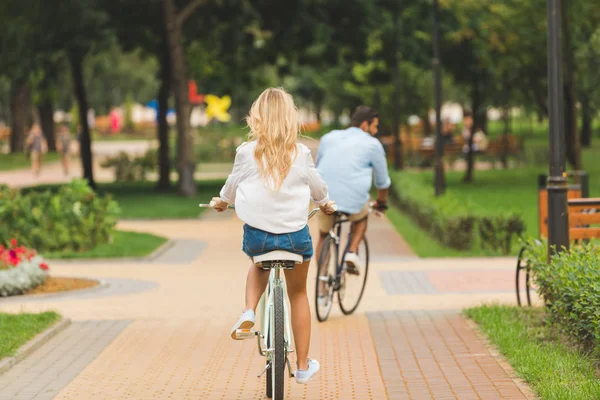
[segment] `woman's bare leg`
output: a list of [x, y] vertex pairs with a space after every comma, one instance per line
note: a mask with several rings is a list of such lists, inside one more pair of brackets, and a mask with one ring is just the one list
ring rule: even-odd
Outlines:
[[252, 263], [248, 272], [246, 286], [246, 297], [245, 302], [246, 310], [250, 309], [255, 311], [261, 297], [265, 290], [268, 283], [270, 271], [266, 271]]
[[310, 345], [311, 327], [311, 315], [306, 286], [310, 261], [295, 266], [293, 270], [285, 270], [286, 279], [288, 294], [291, 305], [291, 317], [297, 357], [297, 363], [298, 369], [306, 370], [308, 367], [308, 354]]

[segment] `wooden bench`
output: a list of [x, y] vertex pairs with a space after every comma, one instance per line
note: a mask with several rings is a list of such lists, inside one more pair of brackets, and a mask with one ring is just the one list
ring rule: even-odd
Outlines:
[[569, 226], [569, 234], [570, 240], [578, 242], [583, 240], [587, 240], [596, 238], [600, 238], [600, 198], [577, 198], [568, 200]]
[[[569, 228], [569, 238], [571, 242], [578, 243], [582, 241], [596, 238], [600, 238], [600, 198], [591, 198], [581, 197], [587, 195], [588, 189], [585, 185], [577, 184], [573, 184], [569, 186], [567, 194], [568, 200]], [[527, 300], [527, 304], [531, 305], [530, 285], [531, 277], [531, 273], [524, 258], [525, 246], [519, 252], [516, 271], [516, 292], [518, 305], [522, 306], [521, 295], [521, 273], [525, 271], [525, 287]], [[546, 187], [539, 187], [538, 197], [539, 237], [548, 238], [548, 195]], [[570, 174], [570, 177], [576, 177], [576, 174]]]

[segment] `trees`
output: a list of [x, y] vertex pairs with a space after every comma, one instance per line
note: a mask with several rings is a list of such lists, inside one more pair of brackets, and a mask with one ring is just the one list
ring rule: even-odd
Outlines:
[[190, 124], [191, 106], [188, 99], [188, 76], [183, 39], [183, 25], [198, 8], [205, 4], [209, 0], [190, 0], [182, 10], [178, 11], [174, 0], [164, 0], [164, 21], [166, 29], [166, 35], [171, 63], [172, 88], [174, 93], [177, 115], [177, 125], [178, 139], [177, 146], [179, 179], [178, 190], [181, 195], [190, 196], [196, 194], [196, 187], [194, 175], [196, 164], [194, 148], [194, 139]]

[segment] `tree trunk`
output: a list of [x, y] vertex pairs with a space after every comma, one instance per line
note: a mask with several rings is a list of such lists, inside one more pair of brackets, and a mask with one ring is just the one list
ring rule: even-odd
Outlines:
[[592, 128], [593, 112], [590, 105], [588, 95], [581, 95], [581, 102], [582, 112], [581, 116], [582, 122], [582, 127], [580, 139], [581, 141], [581, 146], [587, 148], [591, 147], [592, 132]]
[[508, 160], [509, 144], [508, 137], [510, 129], [510, 107], [506, 106], [503, 113], [504, 125], [504, 130], [502, 144], [502, 164], [504, 169], [508, 169]]
[[25, 150], [25, 146], [24, 146], [27, 128], [30, 103], [30, 87], [26, 84], [18, 84], [12, 87], [10, 105], [12, 118], [11, 119], [11, 125], [10, 148], [11, 153], [23, 152]]
[[74, 54], [70, 56], [71, 69], [74, 88], [74, 94], [78, 104], [79, 122], [81, 126], [80, 153], [83, 170], [83, 177], [87, 180], [90, 187], [95, 190], [96, 186], [93, 175], [93, 157], [91, 149], [91, 137], [87, 118], [88, 104], [84, 83], [83, 68], [83, 58], [79, 55]]
[[574, 52], [569, 25], [568, 1], [562, 0], [562, 26], [564, 42], [564, 53], [565, 65], [563, 89], [564, 93], [564, 111], [566, 147], [566, 156], [573, 169], [578, 170], [582, 169], [581, 150], [580, 143], [578, 135], [575, 82], [575, 71]]
[[463, 182], [469, 183], [473, 182], [474, 176], [475, 156], [473, 146], [474, 135], [480, 125], [481, 114], [480, 110], [481, 106], [480, 102], [479, 85], [478, 81], [474, 80], [472, 88], [471, 97], [473, 120], [472, 126], [468, 142], [467, 140], [468, 151], [466, 155], [467, 167]]
[[319, 126], [322, 122], [322, 108], [323, 108], [321, 100], [316, 100], [315, 103], [315, 112], [317, 120], [317, 121], [319, 124]]
[[52, 99], [46, 99], [38, 106], [38, 110], [40, 118], [40, 123], [42, 131], [47, 139], [48, 145], [48, 150], [51, 152], [56, 152], [56, 145], [54, 125], [54, 105]]
[[177, 124], [178, 142], [177, 146], [179, 182], [178, 183], [178, 191], [180, 195], [191, 196], [195, 194], [197, 190], [194, 178], [194, 174], [196, 165], [193, 136], [190, 125], [190, 120], [191, 108], [188, 97], [187, 75], [185, 57], [182, 41], [182, 27], [178, 20], [174, 0], [164, 0], [164, 15], [171, 61], [172, 79], [177, 116]]
[[432, 126], [430, 121], [428, 112], [426, 112], [422, 118], [421, 116], [421, 118], [423, 122], [424, 136], [427, 137], [431, 136], [432, 132]]
[[170, 179], [170, 173], [171, 169], [170, 160], [169, 137], [169, 126], [167, 121], [168, 103], [171, 91], [171, 79], [170, 58], [167, 46], [164, 48], [161, 63], [161, 85], [159, 89], [158, 98], [159, 105], [158, 110], [158, 130], [159, 150], [158, 154], [159, 164], [159, 178], [157, 186], [157, 190], [162, 191], [169, 191], [171, 186]]

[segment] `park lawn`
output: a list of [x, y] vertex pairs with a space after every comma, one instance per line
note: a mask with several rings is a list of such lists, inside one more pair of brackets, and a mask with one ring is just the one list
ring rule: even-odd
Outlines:
[[14, 314], [0, 313], [0, 359], [14, 355], [19, 348], [47, 328], [60, 319], [60, 316], [54, 312], [46, 312], [37, 314]]
[[[199, 203], [208, 203], [213, 197], [217, 196], [224, 183], [224, 180], [205, 180], [197, 182], [198, 193], [191, 197], [178, 196], [175, 182], [169, 192], [160, 192], [155, 189], [156, 182], [129, 182], [97, 183], [97, 192], [101, 195], [110, 194], [117, 202], [121, 210], [120, 219], [164, 219], [197, 218], [206, 210], [198, 207]], [[58, 190], [61, 185], [54, 184], [50, 185], [41, 185], [25, 188], [24, 191]]]
[[223, 180], [198, 181], [198, 191], [196, 195], [191, 197], [184, 197], [177, 194], [175, 186], [170, 192], [156, 192], [154, 182], [114, 183], [97, 185], [100, 194], [110, 193], [118, 203], [121, 209], [120, 219], [158, 219], [197, 218], [205, 209], [199, 208], [198, 203], [208, 203], [214, 197], [218, 196], [219, 192], [223, 185]]
[[[465, 172], [450, 171], [446, 173], [446, 195], [457, 199], [463, 204], [468, 204], [474, 214], [482, 214], [514, 212], [522, 216], [526, 226], [525, 237], [538, 237], [538, 208], [537, 175], [542, 174], [547, 174], [547, 168], [541, 167], [524, 167], [519, 169], [475, 171], [474, 182], [468, 184], [461, 182]], [[409, 218], [396, 209], [397, 213], [403, 216], [391, 219], [396, 228], [418, 255], [422, 257], [443, 257], [500, 255], [490, 253], [475, 246], [472, 250], [460, 251], [443, 246], [421, 229]], [[592, 149], [587, 149], [583, 151], [584, 167], [590, 176], [590, 197], [600, 197], [600, 164], [597, 160], [600, 156], [600, 146], [598, 142]], [[433, 190], [433, 172], [400, 171], [395, 179], [408, 179]], [[518, 250], [518, 243], [514, 242], [512, 253], [514, 256]]]
[[465, 314], [476, 322], [482, 331], [505, 357], [519, 376], [525, 380], [542, 399], [567, 399], [571, 400], [600, 399], [600, 375], [597, 366], [591, 358], [567, 345], [558, 333], [544, 322], [544, 310], [534, 308], [521, 308], [513, 306], [485, 305], [466, 310]]
[[100, 259], [109, 258], [125, 258], [144, 257], [149, 255], [154, 251], [167, 242], [167, 238], [145, 233], [117, 230], [111, 243], [100, 244], [92, 249], [83, 252], [67, 251], [44, 253], [44, 256], [49, 259], [92, 259], [96, 258]]
[[[29, 158], [23, 153], [17, 153], [13, 154], [0, 154], [0, 171], [6, 171], [18, 169], [27, 168], [31, 166], [31, 162]], [[49, 153], [44, 156], [44, 163], [59, 161], [59, 155], [56, 153]], [[43, 164], [42, 166], [42, 172], [43, 170]]]

